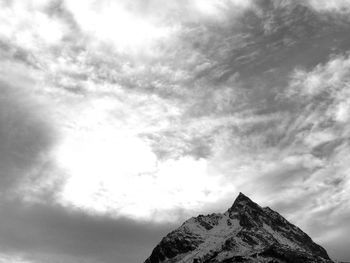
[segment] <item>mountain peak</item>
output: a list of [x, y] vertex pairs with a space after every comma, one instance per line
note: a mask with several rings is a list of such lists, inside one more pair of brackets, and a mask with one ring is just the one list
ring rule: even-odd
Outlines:
[[235, 203], [238, 202], [253, 202], [250, 198], [241, 192], [240, 192], [235, 201]]
[[262, 209], [259, 205], [252, 201], [251, 199], [241, 192], [240, 192], [238, 196], [235, 200], [233, 204], [229, 210], [228, 210], [229, 212], [234, 211], [241, 210], [248, 206], [254, 209]]

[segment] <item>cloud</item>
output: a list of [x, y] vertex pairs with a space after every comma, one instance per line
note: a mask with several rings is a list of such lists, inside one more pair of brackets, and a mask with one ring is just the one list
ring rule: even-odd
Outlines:
[[324, 0], [320, 1], [312, 0], [307, 1], [310, 3], [312, 7], [313, 7], [317, 10], [323, 12], [331, 12], [344, 13], [348, 13], [350, 10], [350, 5], [348, 1], [346, 0]]
[[319, 65], [309, 72], [301, 70], [297, 70], [292, 77], [291, 85], [288, 91], [288, 96], [293, 97], [296, 99], [305, 98], [300, 101], [302, 102], [313, 103], [314, 105], [321, 104], [325, 115], [322, 121], [333, 121], [346, 127], [346, 123], [349, 117], [349, 110], [347, 106], [349, 104], [348, 97], [349, 93], [348, 89], [350, 81], [350, 60], [348, 56], [339, 56], [333, 58], [325, 64]]
[[68, 29], [65, 26], [65, 24], [48, 16], [44, 9], [53, 1], [28, 1], [24, 3], [20, 1], [3, 1], [0, 3], [1, 9], [1, 32], [0, 37], [17, 44], [17, 45], [29, 50], [39, 50], [50, 46], [59, 44]]
[[[342, 223], [348, 216], [348, 212], [344, 207], [348, 206], [348, 187], [350, 179], [348, 175], [348, 156], [349, 138], [347, 134], [349, 129], [347, 104], [349, 81], [349, 55], [334, 56], [326, 63], [318, 65], [309, 71], [303, 70], [297, 70], [292, 74], [290, 84], [286, 90], [285, 99], [293, 102], [300, 109], [296, 112], [300, 116], [294, 120], [294, 124], [289, 129], [293, 128], [293, 143], [288, 147], [289, 151], [298, 152], [298, 156], [312, 169], [307, 171], [298, 170], [289, 175], [284, 165], [282, 174], [275, 178], [282, 179], [281, 175], [288, 176], [278, 185], [286, 184], [291, 191], [284, 191], [280, 194], [285, 197], [280, 202], [276, 202], [277, 207], [288, 215], [318, 240], [325, 244], [329, 244], [331, 253], [336, 250], [340, 255], [345, 255], [346, 251], [340, 252], [334, 247], [334, 241], [336, 237], [340, 240], [346, 239], [340, 234], [348, 229]], [[269, 183], [276, 184], [275, 180], [268, 180]], [[297, 191], [299, 197], [293, 197]], [[295, 179], [290, 182], [291, 176]], [[308, 153], [302, 156], [301, 153]], [[315, 166], [310, 167], [314, 162]], [[303, 200], [302, 205], [299, 200]], [[343, 231], [338, 230], [343, 227]], [[301, 181], [293, 181], [296, 179]]]
[[0, 185], [0, 191], [10, 190], [29, 177], [35, 170], [49, 162], [48, 154], [55, 140], [55, 135], [50, 123], [46, 121], [44, 116], [41, 116], [40, 111], [43, 109], [32, 100], [30, 94], [25, 91], [22, 86], [12, 86], [2, 80], [0, 83], [1, 90], [0, 101], [0, 136], [2, 142], [0, 148], [0, 164], [1, 168]]
[[0, 239], [1, 252], [10, 259], [22, 258], [24, 262], [33, 262], [37, 263], [50, 261], [51, 262], [85, 262], [93, 263], [100, 262], [138, 262], [147, 257], [155, 243], [159, 242], [159, 238], [175, 226], [147, 223], [139, 223], [123, 218], [116, 220], [106, 217], [88, 215], [79, 210], [66, 210], [60, 206], [50, 205], [27, 205], [15, 200], [6, 202], [2, 201], [0, 205], [1, 210]]
[[[175, 221], [179, 219], [177, 214], [170, 212], [178, 207], [188, 210], [197, 209], [205, 199], [207, 203], [215, 201], [218, 196], [205, 195], [205, 191], [211, 184], [211, 191], [219, 191], [223, 195], [230, 190], [217, 180], [220, 175], [214, 175], [210, 170], [210, 164], [204, 159], [196, 160], [190, 157], [180, 157], [175, 160], [158, 160], [149, 147], [142, 141], [134, 137], [116, 134], [114, 131], [112, 134], [104, 133], [98, 133], [96, 138], [88, 134], [87, 140], [75, 137], [73, 143], [68, 141], [58, 153], [59, 166], [66, 171], [68, 175], [58, 201], [69, 207], [73, 205], [94, 213], [111, 214], [117, 217], [122, 216], [127, 216], [131, 218], [145, 219], [157, 221]], [[81, 189], [80, 184], [83, 179], [85, 183], [85, 187]], [[102, 135], [105, 142], [99, 141]]]
[[165, 37], [169, 34], [170, 29], [152, 21], [146, 17], [140, 15], [136, 15], [128, 10], [122, 3], [118, 2], [104, 1], [100, 2], [92, 1], [87, 1], [78, 4], [70, 1], [65, 1], [65, 5], [69, 11], [73, 14], [75, 20], [80, 27], [80, 29], [90, 36], [92, 41], [99, 40], [105, 42], [113, 43], [118, 52], [136, 52], [141, 49], [150, 48], [152, 43]]
[[225, 11], [235, 9], [237, 13], [241, 12], [246, 9], [252, 6], [253, 5], [253, 1], [247, 0], [249, 1], [233, 0], [217, 0], [213, 1], [203, 0], [196, 0], [194, 1], [193, 2], [193, 7], [201, 13], [207, 16], [211, 17], [215, 17], [220, 20], [225, 15]]

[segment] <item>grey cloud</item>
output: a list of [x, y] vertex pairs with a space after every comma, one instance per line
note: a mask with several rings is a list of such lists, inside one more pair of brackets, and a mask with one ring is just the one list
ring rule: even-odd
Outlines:
[[41, 165], [47, 161], [45, 154], [49, 151], [55, 140], [54, 132], [50, 123], [45, 120], [40, 114], [40, 107], [38, 107], [30, 100], [30, 96], [19, 87], [11, 86], [4, 82], [0, 82], [1, 93], [0, 96], [0, 138], [1, 142], [0, 149], [0, 191], [9, 190], [19, 183], [31, 173], [31, 169]]
[[6, 201], [3, 200], [0, 205], [1, 212], [0, 219], [0, 245], [2, 253], [15, 254], [21, 254], [26, 258], [33, 259], [34, 262], [46, 262], [45, 257], [51, 262], [62, 262], [61, 259], [65, 258], [65, 262], [79, 262], [79, 261], [92, 263], [101, 262], [111, 263], [118, 262], [130, 263], [139, 262], [148, 257], [154, 245], [159, 242], [159, 238], [176, 226], [169, 224], [160, 224], [136, 222], [129, 219], [114, 219], [104, 216], [90, 215], [78, 210], [67, 209], [60, 206], [36, 204], [31, 205], [22, 203], [16, 200]]
[[348, 145], [348, 139], [338, 138], [333, 140], [332, 140], [322, 143], [321, 143], [313, 148], [312, 150], [312, 154], [317, 157], [319, 158], [323, 158], [327, 157], [331, 155], [336, 151], [337, 147], [344, 145]]
[[[289, 70], [297, 65], [311, 66], [326, 60], [330, 51], [333, 48], [331, 44], [335, 36], [329, 34], [340, 34], [336, 36], [340, 42], [335, 45], [340, 45], [349, 41], [348, 37], [343, 36], [339, 33], [325, 32], [320, 32], [337, 24], [336, 20], [324, 21], [324, 17], [316, 15], [305, 6], [300, 4], [295, 7], [293, 1], [283, 1], [290, 4], [273, 7], [275, 12], [270, 12], [266, 5], [274, 5], [277, 1], [255, 1], [260, 7], [247, 10], [244, 15], [230, 24], [216, 25], [194, 25], [187, 40], [193, 43], [199, 43], [196, 47], [204, 56], [216, 63], [215, 69], [222, 73], [216, 76], [217, 80], [223, 81], [233, 74], [239, 72], [246, 77], [264, 73], [272, 69], [276, 69], [281, 73], [286, 74]], [[314, 42], [319, 43], [315, 50]], [[345, 26], [342, 30], [347, 33]]]
[[56, 19], [62, 23], [66, 25], [69, 30], [66, 34], [63, 39], [64, 44], [69, 47], [72, 51], [76, 51], [82, 48], [86, 43], [86, 37], [82, 31], [73, 14], [66, 8], [65, 4], [65, 0], [52, 0], [48, 2], [46, 8], [42, 11], [52, 18]]
[[[336, 259], [343, 261], [349, 261], [349, 254], [348, 249], [350, 245], [349, 239], [347, 235], [343, 235], [339, 232], [345, 233], [349, 233], [350, 231], [349, 221], [350, 219], [350, 215], [346, 215], [348, 216], [340, 218], [337, 220], [335, 220], [334, 224], [334, 228], [330, 230], [330, 236], [332, 237], [327, 240], [328, 251], [331, 256]], [[325, 228], [320, 228], [316, 230], [319, 231], [323, 231], [321, 230]]]
[[315, 236], [315, 239], [327, 247], [329, 254], [335, 259], [346, 261], [350, 260], [349, 259], [348, 246], [349, 248], [350, 243], [346, 235], [350, 230], [348, 223], [350, 218], [348, 213], [345, 212], [340, 215], [337, 215], [337, 211], [347, 209], [339, 204], [338, 207], [333, 207], [323, 212], [323, 214], [311, 213], [309, 220], [310, 224], [305, 224], [305, 228], [308, 230], [311, 235]]
[[185, 131], [177, 130], [179, 131], [167, 131], [161, 132], [157, 134], [144, 134], [140, 137], [146, 138], [150, 142], [154, 152], [160, 160], [169, 159], [176, 159], [182, 156], [191, 156], [197, 159], [204, 158], [208, 158], [211, 154], [211, 148], [213, 141], [210, 135], [187, 136]]
[[33, 68], [39, 68], [39, 64], [33, 54], [18, 46], [14, 45], [9, 41], [8, 40], [0, 39], [0, 56], [1, 60], [9, 60], [21, 63]]
[[[236, 114], [249, 109], [255, 111], [255, 115], [261, 115], [278, 112], [285, 116], [290, 122], [285, 121], [281, 124], [275, 123], [268, 123], [257, 125], [249, 130], [242, 128], [242, 134], [263, 132], [261, 138], [265, 140], [265, 146], [272, 146], [283, 147], [296, 141], [295, 136], [300, 133], [299, 129], [293, 129], [294, 122], [301, 113], [299, 102], [286, 99], [280, 100], [279, 96], [289, 84], [290, 71], [298, 67], [311, 68], [329, 59], [329, 54], [336, 50], [340, 53], [347, 49], [346, 45], [350, 40], [348, 36], [348, 27], [339, 26], [335, 18], [328, 20], [320, 15], [316, 14], [305, 5], [295, 5], [287, 0], [277, 4], [281, 1], [256, 1], [256, 7], [246, 10], [243, 16], [219, 25], [211, 22], [185, 24], [185, 29], [177, 43], [182, 47], [176, 54], [181, 64], [177, 64], [185, 73], [189, 71], [191, 53], [196, 55], [196, 63], [207, 65], [198, 71], [191, 72], [186, 81], [177, 83], [187, 90], [181, 99], [188, 108], [182, 118], [189, 120], [210, 114], [214, 118], [219, 116]], [[165, 80], [160, 90], [154, 89], [147, 91], [158, 93], [164, 87], [172, 86]], [[166, 91], [161, 91], [169, 98], [174, 98], [171, 88]], [[224, 99], [216, 101], [215, 94], [224, 94]], [[269, 11], [270, 5], [275, 5], [273, 13]], [[290, 135], [289, 140], [285, 135], [286, 131]], [[337, 43], [332, 42], [336, 37]], [[336, 26], [339, 30], [333, 31]]]

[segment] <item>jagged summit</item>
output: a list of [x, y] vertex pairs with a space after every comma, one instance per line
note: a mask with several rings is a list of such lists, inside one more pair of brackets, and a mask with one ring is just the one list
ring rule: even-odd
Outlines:
[[240, 192], [238, 196], [235, 200], [232, 206], [228, 211], [233, 211], [241, 209], [246, 206], [249, 206], [255, 209], [261, 209], [261, 207], [250, 199], [250, 198], [245, 195], [241, 192]]
[[278, 213], [267, 207], [263, 208], [242, 193], [240, 193], [233, 203], [232, 207], [222, 214], [212, 214], [204, 216], [193, 217], [185, 222], [177, 229], [168, 234], [154, 249], [145, 263], [228, 263], [235, 262], [288, 263], [331, 263], [327, 253], [322, 247], [313, 242], [310, 237], [297, 227], [290, 223]]
[[235, 200], [233, 205], [241, 203], [255, 203], [252, 200], [241, 192], [240, 192], [236, 199]]

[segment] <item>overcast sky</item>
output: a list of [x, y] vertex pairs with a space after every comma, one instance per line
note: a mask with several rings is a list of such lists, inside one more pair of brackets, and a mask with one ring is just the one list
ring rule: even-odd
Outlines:
[[189, 217], [205, 213], [222, 212], [229, 208], [239, 192], [244, 193], [263, 206], [269, 206], [303, 229], [335, 259], [350, 260], [350, 140], [350, 2], [346, 0], [131, 0], [0, 0], [0, 263], [130, 263], [143, 262], [163, 236]]

